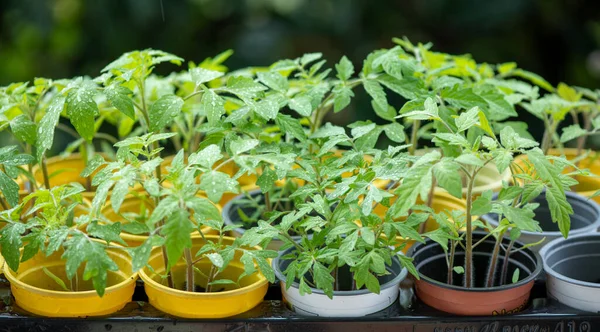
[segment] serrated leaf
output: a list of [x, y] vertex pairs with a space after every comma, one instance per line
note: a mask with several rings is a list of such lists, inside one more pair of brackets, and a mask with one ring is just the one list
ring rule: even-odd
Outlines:
[[67, 115], [80, 136], [88, 142], [92, 140], [95, 133], [94, 122], [95, 115], [99, 113], [98, 107], [94, 99], [95, 91], [85, 86], [70, 91], [66, 99], [66, 109]]
[[255, 148], [260, 143], [258, 140], [254, 139], [238, 139], [231, 142], [230, 145], [231, 152], [235, 155], [238, 155], [251, 150]]
[[520, 69], [517, 69], [513, 71], [512, 70], [511, 74], [528, 80], [530, 81], [536, 85], [550, 92], [554, 92], [554, 89], [545, 79], [538, 75], [534, 73]]
[[192, 80], [195, 84], [197, 86], [204, 83], [212, 81], [224, 75], [224, 73], [218, 71], [197, 67], [189, 70]]
[[24, 224], [20, 223], [8, 223], [0, 232], [0, 247], [2, 255], [8, 265], [13, 271], [17, 271], [19, 266], [20, 258], [20, 249], [22, 245], [21, 235], [25, 232], [26, 229]]
[[341, 80], [346, 81], [353, 75], [354, 71], [354, 67], [351, 61], [345, 56], [343, 56], [340, 60], [338, 64], [334, 65], [337, 73], [337, 77]]
[[372, 123], [368, 124], [352, 128], [351, 131], [351, 135], [352, 135], [354, 139], [356, 139], [365, 135], [372, 131], [372, 130], [376, 128], [376, 124], [375, 123]]
[[175, 209], [169, 212], [169, 217], [163, 228], [161, 229], [161, 233], [165, 238], [164, 246], [165, 246], [169, 263], [168, 270], [178, 262], [182, 255], [185, 248], [191, 248], [192, 242], [190, 234], [194, 228], [189, 218], [189, 213], [184, 209]]
[[4, 172], [0, 171], [0, 191], [10, 206], [15, 207], [19, 202], [19, 186], [14, 180], [7, 176]]
[[478, 107], [474, 107], [472, 108], [466, 112], [461, 113], [458, 118], [455, 119], [455, 123], [458, 129], [458, 133], [466, 130], [470, 128], [478, 123], [479, 115], [480, 112]]
[[505, 170], [509, 167], [513, 160], [513, 156], [512, 152], [503, 149], [501, 150], [497, 150], [492, 152], [493, 160], [500, 174], [503, 174]]
[[207, 117], [209, 124], [216, 124], [220, 119], [223, 114], [225, 114], [225, 101], [212, 90], [206, 90], [203, 95], [201, 101], [201, 105]]
[[57, 96], [50, 104], [45, 114], [40, 122], [37, 133], [38, 137], [37, 144], [37, 157], [38, 161], [40, 161], [45, 152], [52, 147], [54, 135], [54, 131], [59, 119], [61, 113], [64, 107], [65, 98], [61, 96]]
[[489, 105], [489, 109], [488, 113], [491, 120], [496, 121], [500, 121], [504, 120], [508, 118], [518, 116], [513, 105], [507, 102], [503, 94], [502, 94], [490, 89], [482, 92], [481, 91], [480, 95], [487, 103]]
[[404, 127], [400, 124], [396, 122], [393, 122], [383, 127], [386, 134], [389, 139], [397, 143], [401, 143], [405, 142], [406, 137], [405, 136]]
[[333, 91], [334, 95], [334, 114], [342, 110], [350, 104], [352, 96], [354, 98], [354, 92], [349, 88], [345, 86], [336, 86]]
[[483, 167], [484, 165], [483, 161], [476, 156], [476, 155], [469, 153], [465, 153], [456, 158], [455, 157], [455, 161], [460, 163], [462, 164], [480, 167]]
[[130, 97], [133, 93], [130, 89], [115, 83], [105, 88], [104, 91], [108, 99], [115, 108], [131, 119], [135, 121], [135, 114], [134, 105], [132, 97]]
[[563, 129], [563, 131], [560, 137], [560, 141], [561, 143], [565, 143], [579, 137], [581, 137], [587, 134], [587, 131], [583, 129], [577, 124], [573, 124]]
[[441, 95], [442, 98], [453, 106], [465, 109], [470, 109], [476, 106], [483, 108], [487, 108], [487, 102], [481, 97], [473, 92], [473, 90], [469, 88], [461, 90], [459, 86], [454, 86], [453, 88], [447, 89], [442, 90]]
[[37, 127], [35, 123], [31, 121], [27, 115], [21, 114], [13, 119], [10, 123], [11, 130], [16, 138], [27, 143], [31, 145], [35, 145], [37, 136], [36, 131]]
[[205, 191], [209, 199], [213, 202], [219, 202], [224, 192], [238, 193], [238, 183], [234, 180], [230, 178], [227, 174], [220, 172], [216, 171], [212, 171], [202, 174], [201, 178], [200, 189]]
[[287, 79], [278, 72], [274, 71], [267, 72], [261, 72], [257, 73], [258, 79], [263, 84], [276, 91], [282, 92], [286, 92], [289, 86]]
[[394, 121], [394, 120], [396, 116], [396, 111], [392, 106], [388, 105], [388, 107], [384, 109], [380, 108], [378, 104], [373, 100], [372, 99], [371, 104], [373, 109], [377, 115], [383, 119], [390, 121]]
[[371, 97], [379, 109], [386, 110], [388, 109], [388, 104], [385, 92], [381, 86], [377, 81], [373, 80], [366, 80], [363, 84], [364, 88]]
[[149, 127], [150, 131], [157, 132], [161, 131], [174, 120], [175, 117], [181, 113], [182, 107], [184, 102], [180, 97], [173, 95], [164, 95], [153, 103], [149, 111]]
[[279, 113], [275, 120], [277, 124], [280, 128], [282, 132], [288, 134], [302, 142], [306, 140], [307, 138], [306, 134], [302, 126], [298, 120], [288, 115], [283, 114]]
[[444, 188], [453, 196], [458, 198], [462, 198], [462, 181], [460, 173], [460, 169], [459, 165], [452, 161], [448, 159], [444, 159], [433, 167], [433, 173], [440, 187]]
[[92, 159], [87, 162], [87, 166], [81, 171], [80, 176], [85, 178], [91, 176], [92, 173], [102, 165], [106, 163], [103, 157], [99, 154], [95, 154]]
[[197, 164], [202, 166], [208, 169], [212, 168], [214, 164], [222, 158], [221, 149], [215, 144], [211, 144], [200, 151], [196, 153], [191, 154], [187, 162], [191, 165]]
[[309, 96], [305, 95], [300, 95], [291, 99], [288, 104], [290, 108], [291, 109], [295, 111], [299, 114], [303, 116], [310, 116], [312, 112], [312, 106], [311, 99]]

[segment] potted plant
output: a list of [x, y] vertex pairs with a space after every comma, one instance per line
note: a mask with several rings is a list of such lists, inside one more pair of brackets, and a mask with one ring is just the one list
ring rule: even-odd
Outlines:
[[[592, 196], [598, 191], [598, 175], [591, 174], [589, 168], [594, 169], [596, 161], [592, 153], [584, 153], [585, 138], [596, 133], [594, 124], [598, 122], [598, 107], [593, 92], [582, 89], [577, 90], [562, 83], [556, 88], [544, 96], [520, 103], [528, 111], [543, 120], [545, 127], [544, 136], [542, 140], [542, 150], [565, 175], [565, 179], [573, 178], [565, 183], [573, 192], [567, 192], [567, 200], [573, 207], [573, 213], [571, 217], [571, 231], [573, 235], [589, 233], [600, 227], [600, 216], [597, 204], [587, 198]], [[550, 214], [551, 209], [543, 196], [548, 193], [544, 193], [535, 201], [541, 205], [536, 210], [543, 233], [536, 233], [524, 232], [521, 240], [527, 243], [536, 243], [543, 239], [551, 240], [562, 236], [561, 231], [553, 221]], [[524, 154], [515, 159], [515, 172], [527, 174], [527, 176], [535, 178], [539, 177], [537, 167], [529, 160], [528, 155]], [[571, 113], [575, 124], [565, 128], [559, 138], [557, 133], [564, 118]], [[577, 139], [577, 148], [569, 149], [563, 149], [562, 144]], [[489, 223], [496, 225], [498, 220], [494, 214], [481, 217]], [[520, 176], [515, 178], [516, 181], [524, 181]], [[580, 118], [583, 124], [584, 130], [580, 125]], [[555, 158], [559, 156], [564, 156], [564, 158]]]
[[[75, 211], [82, 203], [81, 193], [85, 190], [79, 183], [68, 184], [48, 189], [40, 189], [24, 198], [19, 205], [11, 209], [0, 212], [0, 218], [6, 225], [1, 229], [0, 246], [2, 254], [6, 261], [4, 273], [11, 284], [11, 292], [20, 307], [34, 314], [51, 317], [74, 317], [101, 316], [116, 312], [130, 302], [134, 291], [137, 274], [132, 271], [132, 264], [124, 248], [115, 243], [122, 243], [118, 236], [120, 228], [100, 224], [95, 220], [84, 219], [88, 224], [86, 233], [75, 226], [79, 219], [74, 218]], [[32, 209], [28, 213], [32, 216], [25, 222], [20, 221], [23, 208], [27, 207], [29, 201], [33, 201]]]
[[[421, 157], [407, 172], [396, 192], [398, 199], [391, 208], [395, 215], [406, 214], [419, 195], [427, 194], [420, 179], [441, 163], [451, 165], [443, 169], [461, 168], [467, 175], [466, 213], [451, 211], [453, 222], [449, 222], [446, 216], [433, 213], [433, 217], [440, 225], [440, 229], [430, 239], [428, 243], [415, 245], [410, 251], [420, 278], [416, 283], [416, 295], [428, 305], [447, 312], [464, 315], [488, 315], [514, 312], [522, 309], [528, 300], [533, 281], [541, 270], [541, 258], [528, 248], [534, 244], [525, 245], [517, 241], [522, 231], [541, 232], [538, 222], [534, 220], [536, 204], [531, 202], [546, 188], [546, 197], [551, 208], [551, 216], [565, 237], [568, 233], [573, 209], [567, 200], [564, 187], [573, 180], [562, 175], [559, 166], [567, 162], [561, 158], [553, 158], [554, 163], [537, 148], [537, 142], [522, 137], [510, 127], [504, 127], [498, 136], [493, 132], [486, 115], [477, 106], [465, 111], [459, 110], [454, 118], [443, 118], [438, 110], [438, 101], [429, 100], [427, 109], [413, 111], [402, 116], [423, 118], [439, 122], [446, 130], [434, 134], [434, 141], [438, 146], [458, 148], [458, 153], [442, 155], [438, 152], [433, 152]], [[500, 172], [510, 168], [513, 178], [521, 178], [522, 185], [505, 183], [496, 200], [492, 201], [492, 194], [490, 190], [475, 198], [472, 191], [477, 176], [485, 164], [493, 161]], [[539, 177], [529, 177], [515, 172], [514, 154], [526, 154], [538, 171]], [[462, 187], [458, 172], [448, 171], [445, 180], [448, 190], [458, 191]], [[497, 226], [481, 223], [472, 217], [492, 211], [498, 215]], [[475, 127], [483, 130], [484, 136], [469, 137], [468, 132]], [[484, 229], [485, 233], [473, 233], [478, 228]]]

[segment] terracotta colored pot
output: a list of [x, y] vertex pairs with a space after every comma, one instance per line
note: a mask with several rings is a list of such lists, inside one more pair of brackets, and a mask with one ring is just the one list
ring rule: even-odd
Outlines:
[[[414, 246], [409, 255], [413, 257], [413, 262], [419, 273], [420, 280], [415, 281], [416, 294], [421, 301], [434, 308], [451, 314], [476, 316], [510, 314], [520, 311], [527, 306], [534, 280], [540, 273], [542, 269], [542, 260], [538, 254], [528, 249], [524, 249], [510, 255], [507, 277], [507, 282], [503, 285], [499, 285], [500, 272], [504, 258], [501, 251], [498, 262], [498, 267], [493, 287], [484, 287], [489, 262], [495, 239], [489, 237], [477, 247], [473, 254], [473, 264], [475, 288], [466, 288], [462, 286], [464, 276], [453, 272], [453, 285], [448, 285], [447, 280], [447, 268], [445, 255], [441, 247], [436, 243], [430, 240], [423, 244], [419, 243]], [[455, 266], [464, 266], [464, 252], [458, 245], [455, 257]], [[520, 271], [519, 279], [515, 284], [511, 283], [511, 278], [517, 267]], [[479, 240], [486, 234], [477, 232], [473, 237], [474, 242]], [[515, 242], [514, 248], [519, 248], [524, 245], [519, 242]], [[510, 242], [506, 237], [503, 241], [505, 247]]]
[[[455, 210], [464, 211], [466, 210], [466, 200], [456, 198], [445, 191], [435, 190], [431, 206], [435, 213], [440, 213], [443, 211], [451, 211]], [[379, 204], [374, 208], [373, 212], [380, 217], [384, 218], [388, 208], [380, 204]], [[426, 223], [425, 232], [435, 231], [438, 227], [438, 223], [430, 218]], [[397, 241], [408, 244], [402, 250], [405, 254], [415, 242], [414, 240], [405, 240], [402, 238], [398, 237]], [[419, 198], [416, 204], [427, 204]], [[390, 204], [394, 203], [397, 197], [392, 197], [390, 200]]]
[[[571, 190], [583, 196], [587, 197], [591, 196], [600, 189], [600, 152], [591, 152], [586, 158], [580, 161], [579, 168], [584, 169], [589, 169], [589, 171], [598, 177], [588, 176], [578, 176], [574, 178], [580, 183], [571, 188]], [[548, 155], [557, 156], [564, 156], [568, 160], [572, 160], [578, 157], [577, 149], [571, 148], [565, 148], [563, 149], [551, 149], [548, 151]], [[533, 168], [526, 155], [521, 155], [515, 158], [515, 162], [528, 174], [534, 175], [535, 171]], [[573, 168], [568, 167], [563, 170], [563, 173], [568, 173], [573, 171]], [[593, 198], [596, 202], [600, 203], [600, 196]]]

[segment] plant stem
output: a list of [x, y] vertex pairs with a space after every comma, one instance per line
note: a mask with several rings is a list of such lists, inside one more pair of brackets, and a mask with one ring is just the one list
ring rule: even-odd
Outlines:
[[471, 213], [472, 205], [472, 191], [476, 173], [468, 180], [467, 194], [466, 219], [466, 235], [465, 258], [465, 288], [472, 288], [473, 266], [472, 257], [473, 253], [472, 240], [473, 242], [472, 233], [472, 217]]
[[10, 209], [4, 199], [0, 198], [0, 205], [2, 205], [3, 210], [8, 210]]
[[418, 131], [420, 127], [420, 120], [414, 120], [411, 133], [411, 138], [410, 142], [411, 146], [410, 145], [408, 152], [412, 157], [415, 153], [417, 145], [418, 137]]
[[46, 161], [46, 157], [44, 154], [42, 157], [41, 163], [44, 181], [45, 188], [49, 190], [50, 188], [49, 178], [48, 173]]
[[265, 199], [265, 204], [266, 212], [271, 212], [272, 210], [270, 198], [270, 192], [266, 192], [264, 195]]
[[454, 240], [450, 240], [451, 247], [450, 250], [450, 257], [448, 265], [447, 282], [450, 285], [454, 284], [453, 283], [453, 273], [454, 261], [456, 244]]
[[498, 257], [501, 241], [502, 243], [502, 234], [498, 234], [494, 247], [488, 270], [487, 276], [486, 287], [492, 287], [494, 283], [494, 276], [495, 276]]
[[501, 275], [501, 285], [502, 285], [506, 284], [506, 280], [508, 269], [510, 255], [510, 251], [511, 251], [514, 244], [514, 240], [511, 240], [507, 248], [505, 253], [503, 265]]
[[184, 255], [186, 263], [186, 290], [189, 292], [194, 292], [195, 285], [193, 264], [191, 250], [190, 248], [185, 248], [184, 251]]
[[[431, 207], [433, 202], [435, 189], [436, 187], [436, 181], [435, 177], [432, 172], [432, 182], [431, 186], [429, 190], [427, 202], [426, 203], [428, 207]], [[422, 223], [421, 224], [419, 228], [419, 233], [422, 234], [426, 231], [429, 218]]]
[[[584, 136], [579, 137], [577, 141], [577, 156], [580, 156], [582, 151], [584, 147], [588, 136], [584, 134]], [[589, 132], [591, 128], [591, 120], [589, 114], [583, 114], [584, 125], [583, 129], [587, 132]], [[579, 164], [581, 161], [580, 159], [576, 164], [579, 168]]]
[[207, 280], [206, 287], [205, 291], [208, 293], [211, 292], [212, 286], [210, 284], [215, 276], [215, 269], [214, 265], [211, 265], [211, 267]]

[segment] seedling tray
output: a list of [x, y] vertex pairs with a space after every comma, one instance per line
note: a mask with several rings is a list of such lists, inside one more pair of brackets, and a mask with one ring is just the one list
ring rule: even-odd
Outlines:
[[600, 331], [600, 313], [585, 313], [562, 305], [546, 298], [545, 285], [543, 280], [537, 281], [532, 292], [532, 299], [526, 309], [517, 314], [480, 317], [456, 317], [435, 310], [411, 297], [410, 285], [403, 286], [402, 297], [408, 299], [405, 306], [400, 305], [399, 301], [385, 310], [366, 317], [354, 318], [325, 318], [300, 316], [289, 310], [281, 300], [281, 293], [278, 285], [271, 286], [264, 301], [257, 307], [245, 313], [231, 318], [214, 320], [190, 320], [171, 317], [157, 310], [147, 303], [142, 283], [138, 282], [133, 301], [120, 311], [109, 317], [67, 319], [36, 317], [24, 311], [14, 304], [14, 300], [11, 296], [8, 282], [0, 279], [0, 331], [14, 332], [25, 331], [68, 332], [83, 331], [139, 332], [148, 331], [167, 332], [212, 331], [339, 331], [343, 332], [358, 331], [387, 331], [482, 332], [583, 332]]

